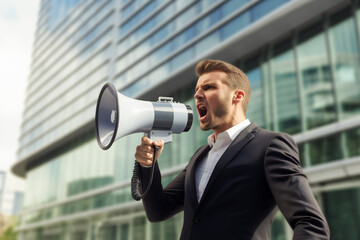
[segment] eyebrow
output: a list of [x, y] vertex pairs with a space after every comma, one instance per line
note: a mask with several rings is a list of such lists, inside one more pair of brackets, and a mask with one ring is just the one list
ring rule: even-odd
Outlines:
[[[200, 86], [206, 84], [210, 81], [212, 80], [209, 79], [208, 79], [204, 80], [204, 81]], [[197, 86], [195, 88], [195, 94], [196, 92], [199, 88], [199, 86]]]

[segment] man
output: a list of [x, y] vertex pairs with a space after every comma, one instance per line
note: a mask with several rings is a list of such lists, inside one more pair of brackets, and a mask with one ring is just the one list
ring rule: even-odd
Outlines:
[[[208, 145], [201, 147], [193, 156], [184, 170], [171, 182], [163, 190], [159, 168], [156, 162], [153, 183], [148, 195], [143, 198], [143, 203], [149, 221], [160, 221], [166, 219], [183, 210], [184, 214], [183, 228], [180, 239], [204, 239], [208, 240], [249, 239], [269, 239], [269, 231], [278, 207], [294, 231], [294, 239], [329, 239], [329, 229], [326, 221], [314, 198], [307, 180], [299, 164], [297, 146], [288, 134], [271, 132], [260, 128], [245, 117], [246, 109], [250, 99], [250, 84], [245, 74], [239, 69], [232, 65], [222, 61], [214, 60], [204, 60], [197, 64], [196, 71], [199, 77], [196, 86], [194, 96], [202, 130], [213, 130], [213, 134], [208, 137]], [[143, 187], [146, 188], [150, 170], [147, 166], [151, 166], [153, 157], [153, 145], [159, 146], [159, 156], [164, 146], [162, 141], [152, 141], [144, 136], [141, 143], [137, 148], [135, 157], [141, 166]]]

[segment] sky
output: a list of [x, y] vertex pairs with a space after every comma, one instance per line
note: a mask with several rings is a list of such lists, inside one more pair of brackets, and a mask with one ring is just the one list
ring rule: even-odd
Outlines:
[[[39, 0], [0, 0], [0, 93], [0, 170], [10, 172], [10, 169], [16, 160], [16, 152], [18, 147], [18, 143], [24, 102], [28, 76], [30, 71], [31, 57], [34, 38], [38, 16]], [[21, 185], [22, 181], [15, 177], [8, 176], [15, 179], [17, 185]]]

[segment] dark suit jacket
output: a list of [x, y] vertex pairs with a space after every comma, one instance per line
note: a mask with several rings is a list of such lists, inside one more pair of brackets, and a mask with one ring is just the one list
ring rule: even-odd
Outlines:
[[[269, 230], [276, 213], [279, 208], [294, 231], [294, 239], [329, 239], [329, 227], [315, 200], [306, 177], [299, 164], [297, 147], [290, 136], [286, 134], [272, 132], [259, 128], [256, 124], [252, 123], [238, 135], [220, 159], [213, 171], [200, 202], [197, 201], [195, 181], [195, 170], [197, 165], [211, 149], [207, 145], [200, 148], [193, 156], [184, 170], [170, 183], [163, 190], [159, 168], [156, 163], [153, 184], [148, 195], [142, 200], [149, 221], [160, 221], [168, 218], [184, 209], [184, 218], [183, 227], [180, 239], [208, 240], [251, 239], [269, 239]], [[149, 169], [142, 168], [142, 178], [144, 189], [147, 185], [147, 180], [149, 176]]]

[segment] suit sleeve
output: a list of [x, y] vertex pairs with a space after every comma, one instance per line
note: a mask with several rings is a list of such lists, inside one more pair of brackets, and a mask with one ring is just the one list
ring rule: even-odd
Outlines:
[[[178, 213], [183, 210], [184, 198], [184, 183], [185, 179], [186, 169], [185, 169], [163, 189], [161, 182], [161, 175], [157, 161], [154, 166], [155, 168], [153, 181], [149, 193], [142, 200], [145, 210], [147, 216], [150, 221], [155, 222], [164, 220]], [[142, 185], [144, 191], [148, 184], [151, 168], [141, 168], [142, 178]]]
[[296, 145], [290, 136], [286, 134], [281, 134], [274, 137], [268, 144], [264, 162], [265, 166], [265, 172], [268, 184], [273, 195], [278, 205], [280, 210], [294, 231], [294, 240], [304, 239], [308, 240], [315, 239], [330, 239], [330, 233], [328, 225], [325, 218], [320, 209], [314, 197], [307, 179], [301, 168], [299, 161], [298, 152]]

